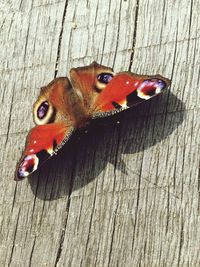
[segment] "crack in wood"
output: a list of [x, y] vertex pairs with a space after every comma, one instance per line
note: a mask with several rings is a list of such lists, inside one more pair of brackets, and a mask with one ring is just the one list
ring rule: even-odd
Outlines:
[[11, 119], [13, 107], [14, 92], [13, 90], [12, 98], [11, 99], [11, 103], [9, 113], [8, 125], [7, 130], [5, 144], [6, 147], [8, 141], [10, 129], [11, 123]]
[[115, 230], [117, 229], [115, 229], [116, 223], [117, 212], [118, 206], [118, 201], [116, 207], [116, 208], [114, 212], [113, 225], [112, 233], [111, 236], [111, 240], [109, 253], [108, 260], [108, 267], [111, 266], [112, 266], [111, 263], [112, 252], [114, 239]]
[[138, 23], [139, 6], [139, 0], [136, 0], [136, 7], [135, 14], [134, 29], [133, 37], [132, 52], [130, 58], [130, 62], [129, 64], [128, 71], [131, 71], [133, 60], [135, 52], [136, 42], [137, 29]]
[[76, 155], [74, 158], [74, 164], [72, 170], [69, 186], [68, 195], [68, 197], [66, 205], [66, 213], [64, 221], [61, 232], [61, 234], [59, 242], [59, 246], [58, 248], [55, 262], [54, 267], [58, 267], [57, 266], [61, 257], [63, 247], [65, 236], [68, 220], [69, 211], [70, 207], [71, 197], [74, 181], [74, 175], [76, 167]]
[[14, 232], [13, 238], [12, 243], [13, 241], [11, 248], [11, 253], [9, 258], [8, 267], [11, 266], [12, 258], [14, 250], [15, 244], [15, 242], [17, 231], [19, 219], [20, 209], [19, 207], [18, 216], [17, 214], [17, 219]]
[[[107, 22], [105, 26], [104, 37], [102, 49], [102, 53], [100, 61], [101, 65], [102, 63], [104, 54], [105, 54], [104, 50], [105, 48], [106, 40], [107, 32], [108, 24]], [[111, 0], [108, 2], [109, 7], [108, 5], [108, 17], [110, 13], [111, 1]], [[96, 20], [98, 12], [98, 5], [97, 8], [95, 19], [95, 23], [96, 21]]]
[[36, 241], [36, 237], [35, 235], [34, 239], [31, 251], [29, 261], [29, 267], [31, 267], [31, 264], [34, 250]]
[[115, 50], [113, 61], [113, 65], [112, 67], [113, 69], [116, 61], [116, 57], [118, 49], [119, 42], [119, 38], [121, 23], [121, 14], [122, 0], [120, 2], [119, 12], [119, 16], [117, 30], [117, 38]]
[[61, 26], [61, 30], [60, 31], [58, 43], [57, 54], [56, 62], [55, 67], [54, 78], [58, 77], [57, 76], [59, 63], [60, 58], [60, 54], [61, 48], [62, 38], [64, 26], [65, 19], [67, 10], [68, 2], [68, 0], [66, 0], [65, 3], [63, 14]]
[[137, 198], [136, 203], [135, 216], [134, 223], [133, 236], [133, 240], [131, 246], [131, 255], [133, 255], [133, 251], [135, 243], [136, 227], [138, 223], [138, 212], [139, 208], [140, 194], [141, 186], [142, 172], [144, 161], [144, 152], [143, 152], [141, 161], [140, 172], [138, 181], [138, 185]]

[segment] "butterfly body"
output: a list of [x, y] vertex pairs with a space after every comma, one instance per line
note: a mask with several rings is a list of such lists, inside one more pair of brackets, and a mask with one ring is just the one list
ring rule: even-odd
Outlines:
[[37, 169], [47, 160], [57, 152], [68, 140], [74, 130], [85, 126], [93, 119], [108, 116], [140, 103], [157, 95], [170, 85], [170, 80], [159, 75], [152, 76], [135, 74], [130, 72], [123, 72], [114, 74], [112, 69], [93, 62], [88, 66], [70, 69], [70, 80], [66, 77], [56, 78], [46, 86], [41, 88], [40, 94], [33, 107], [33, 116], [36, 126], [29, 132], [26, 143], [26, 147], [16, 171], [15, 180], [21, 180], [29, 175]]

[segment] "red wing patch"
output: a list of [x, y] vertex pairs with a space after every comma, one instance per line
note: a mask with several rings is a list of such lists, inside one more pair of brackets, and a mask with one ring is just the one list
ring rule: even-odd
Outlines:
[[58, 151], [61, 146], [68, 140], [71, 133], [73, 129], [67, 129], [66, 125], [62, 123], [52, 123], [34, 127], [29, 133], [27, 137], [27, 141], [25, 150], [22, 158], [18, 166], [16, 175], [15, 180], [21, 180], [26, 177], [32, 173], [54, 154]]
[[104, 89], [99, 95], [94, 104], [94, 113], [103, 112], [114, 111], [112, 110], [127, 108], [142, 102], [142, 101], [147, 100], [156, 95], [160, 93], [169, 86], [170, 82], [169, 80], [159, 75], [153, 76], [148, 76], [138, 75], [126, 73], [119, 73], [110, 81]]

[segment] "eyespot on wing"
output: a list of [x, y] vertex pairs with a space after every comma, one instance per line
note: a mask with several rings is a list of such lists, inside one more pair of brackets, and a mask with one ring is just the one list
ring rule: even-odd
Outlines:
[[[128, 72], [123, 72], [115, 75], [112, 79], [106, 86], [102, 92], [99, 95], [94, 104], [94, 113], [107, 112], [116, 110], [116, 106], [118, 111], [120, 110], [119, 107], [121, 107], [121, 110], [138, 104], [155, 96], [159, 94], [170, 85], [170, 80], [160, 75], [156, 75], [152, 76], [135, 74]], [[130, 102], [129, 99], [133, 99], [135, 101]], [[94, 116], [92, 117], [97, 117], [100, 115]]]

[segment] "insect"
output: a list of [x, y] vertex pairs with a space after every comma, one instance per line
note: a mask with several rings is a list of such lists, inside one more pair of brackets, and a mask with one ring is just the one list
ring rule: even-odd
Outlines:
[[17, 166], [15, 180], [19, 181], [26, 177], [35, 171], [46, 161], [51, 157], [56, 154], [69, 139], [74, 130], [86, 126], [87, 123], [94, 119], [109, 116], [147, 100], [159, 94], [170, 85], [170, 80], [159, 75], [152, 76], [135, 74], [130, 72], [122, 72], [115, 74], [111, 68], [93, 62], [89, 66], [74, 68], [70, 69], [70, 80], [66, 77], [56, 78], [46, 86], [41, 88], [40, 94], [33, 107], [33, 118], [36, 125], [28, 134], [26, 142], [26, 146], [21, 159]]

